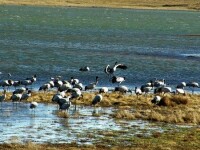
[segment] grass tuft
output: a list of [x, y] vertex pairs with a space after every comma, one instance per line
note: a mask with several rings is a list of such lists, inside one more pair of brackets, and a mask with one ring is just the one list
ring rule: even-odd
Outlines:
[[69, 118], [71, 116], [67, 113], [69, 112], [63, 111], [59, 111], [57, 114], [58, 117], [63, 118]]
[[135, 119], [135, 118], [134, 114], [130, 112], [127, 110], [120, 110], [118, 111], [114, 114], [113, 115], [114, 118], [119, 119]]

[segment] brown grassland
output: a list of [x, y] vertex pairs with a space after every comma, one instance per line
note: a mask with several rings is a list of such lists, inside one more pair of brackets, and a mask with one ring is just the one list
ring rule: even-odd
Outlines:
[[200, 8], [200, 1], [198, 0], [19, 0], [0, 0], [0, 4], [19, 5], [41, 5], [46, 6], [44, 5], [53, 6], [60, 6], [71, 7], [69, 6], [78, 7], [103, 7], [122, 8], [128, 8], [147, 9], [163, 9], [170, 10], [168, 9], [179, 10], [199, 10]]
[[[124, 119], [130, 120], [139, 119], [148, 120], [152, 122], [159, 122], [175, 124], [188, 125], [194, 125], [190, 128], [176, 129], [170, 129], [166, 132], [159, 133], [159, 131], [154, 133], [148, 137], [142, 134], [130, 137], [124, 137], [126, 133], [125, 131], [113, 132], [106, 132], [106, 131], [98, 133], [104, 136], [104, 138], [99, 139], [92, 145], [79, 145], [75, 142], [68, 144], [50, 144], [52, 143], [44, 144], [37, 144], [30, 142], [23, 144], [14, 143], [8, 144], [0, 144], [0, 149], [12, 149], [23, 150], [28, 149], [33, 150], [48, 149], [52, 150], [57, 149], [81, 149], [85, 150], [96, 149], [114, 149], [112, 150], [119, 149], [200, 149], [200, 126], [199, 128], [200, 120], [200, 95], [196, 94], [187, 94], [186, 96], [169, 94], [164, 96], [162, 99], [162, 106], [158, 106], [150, 102], [154, 96], [152, 93], [146, 96], [142, 95], [138, 97], [134, 94], [124, 94], [116, 92], [109, 93], [103, 94], [103, 100], [95, 107], [116, 107], [120, 110], [112, 114], [109, 115], [117, 120]], [[52, 103], [51, 100], [55, 91], [49, 92], [33, 92], [31, 97], [30, 97], [27, 102], [36, 101], [39, 103]], [[86, 92], [82, 94], [84, 98], [76, 99], [76, 105], [91, 105], [92, 100], [97, 93], [93, 92]], [[59, 113], [58, 116], [66, 119], [70, 119], [67, 113]], [[9, 101], [11, 94], [12, 93], [8, 93], [7, 101]], [[75, 100], [71, 101], [74, 105]], [[122, 134], [124, 138], [120, 138], [121, 136]], [[113, 145], [110, 147], [107, 145]], [[87, 135], [90, 137], [91, 135]]]

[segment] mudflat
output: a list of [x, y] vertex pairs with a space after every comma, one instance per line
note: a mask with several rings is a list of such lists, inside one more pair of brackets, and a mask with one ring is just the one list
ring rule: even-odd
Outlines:
[[31, 5], [50, 6], [55, 6], [74, 7], [101, 7], [120, 8], [124, 8], [143, 9], [155, 9], [174, 10], [200, 10], [200, 1], [198, 0], [187, 0], [189, 1], [183, 0], [135, 0], [86, 0], [88, 1], [82, 0], [50, 0], [52, 1], [46, 0], [35, 0], [37, 1], [29, 0], [19, 0], [21, 1], [15, 0], [0, 0], [0, 5]]

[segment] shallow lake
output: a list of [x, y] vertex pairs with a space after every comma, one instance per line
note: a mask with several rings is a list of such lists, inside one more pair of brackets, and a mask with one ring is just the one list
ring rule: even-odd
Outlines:
[[[13, 103], [9, 102], [4, 102], [0, 110], [0, 132], [1, 134], [0, 143], [5, 143], [16, 142], [23, 143], [29, 141], [39, 143], [68, 143], [75, 142], [79, 144], [92, 144], [96, 140], [103, 137], [104, 135], [98, 133], [107, 132], [122, 132], [125, 133], [119, 136], [127, 136], [125, 137], [133, 136], [137, 134], [142, 134], [145, 136], [151, 135], [152, 132], [163, 132], [166, 128], [166, 127], [145, 121], [137, 120], [131, 120], [131, 121], [120, 119], [113, 119], [110, 115], [119, 109], [112, 107], [107, 108], [103, 108], [99, 107], [95, 108], [88, 106], [77, 106], [76, 112], [73, 105], [68, 112], [69, 116], [68, 118], [64, 118], [58, 117], [58, 110], [56, 104], [44, 104], [40, 103], [34, 112], [34, 110], [29, 109], [29, 103], [19, 103], [13, 107]], [[94, 111], [99, 114], [98, 117], [93, 115]], [[167, 125], [168, 127], [173, 125]], [[174, 125], [173, 128], [177, 128]]]
[[[200, 82], [199, 75], [200, 69], [199, 65], [200, 57], [200, 32], [199, 28], [200, 22], [200, 11], [177, 11], [155, 10], [116, 9], [100, 8], [84, 8], [62, 7], [46, 7], [24, 6], [9, 6], [1, 5], [0, 8], [0, 59], [2, 63], [0, 63], [0, 80], [8, 79], [7, 72], [12, 74], [11, 80], [23, 80], [37, 73], [37, 81], [34, 85], [38, 87], [49, 81], [50, 77], [61, 76], [63, 80], [67, 80], [73, 77], [78, 78], [85, 85], [94, 81], [96, 76], [100, 76], [98, 86], [113, 86], [104, 71], [104, 69], [108, 64], [112, 66], [115, 62], [127, 64], [128, 70], [117, 70], [115, 75], [119, 76], [126, 77], [126, 81], [123, 84], [131, 87], [140, 86], [152, 79], [165, 79], [167, 84], [174, 87], [181, 82], [188, 82], [193, 81]], [[90, 72], [80, 72], [79, 68], [85, 66], [90, 66]]]

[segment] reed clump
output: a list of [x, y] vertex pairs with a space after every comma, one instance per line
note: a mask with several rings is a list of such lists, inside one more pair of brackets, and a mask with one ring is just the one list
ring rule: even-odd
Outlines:
[[68, 112], [64, 111], [58, 111], [57, 116], [61, 118], [69, 118], [70, 116]]
[[178, 123], [185, 124], [183, 123], [192, 124], [200, 124], [200, 117], [199, 113], [200, 113], [199, 109], [195, 109], [191, 110], [190, 108], [186, 107], [169, 107], [171, 108], [166, 107], [164, 108], [157, 108], [142, 110], [136, 110], [135, 114], [135, 118], [140, 119], [148, 120], [153, 121], [165, 122], [170, 123]]
[[171, 97], [167, 96], [164, 96], [160, 101], [158, 105], [161, 106], [173, 106], [182, 104], [185, 105], [188, 103], [188, 98], [184, 96], [169, 96]]
[[44, 149], [44, 147], [39, 144], [36, 144], [32, 142], [27, 141], [29, 142], [23, 143], [25, 144], [15, 143], [1, 144], [0, 145], [0, 149], [9, 150], [13, 149], [18, 150], [27, 150], [25, 149], [32, 150], [37, 150]]
[[135, 118], [134, 114], [130, 112], [127, 110], [120, 110], [118, 111], [112, 115], [114, 118], [119, 119], [129, 119], [130, 120], [135, 119]]

